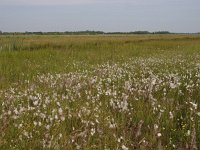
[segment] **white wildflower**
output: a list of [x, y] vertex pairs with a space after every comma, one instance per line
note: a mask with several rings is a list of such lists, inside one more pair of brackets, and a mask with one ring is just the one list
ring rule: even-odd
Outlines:
[[158, 125], [156, 124], [154, 124], [154, 130], [157, 130], [158, 129]]
[[14, 112], [16, 115], [20, 113], [18, 111], [15, 107]]
[[35, 106], [37, 106], [39, 102], [38, 101], [34, 101], [33, 104]]
[[39, 121], [38, 124], [40, 126], [43, 124]]
[[93, 127], [91, 130], [91, 135], [93, 136], [95, 133], [95, 129]]
[[161, 133], [157, 133], [157, 136], [160, 137], [163, 135]]
[[172, 119], [173, 119], [173, 114], [170, 110], [169, 114], [169, 118]]
[[124, 145], [122, 145], [122, 149], [124, 150], [128, 150], [128, 148]]
[[24, 133], [24, 136], [28, 137], [28, 132], [24, 131], [23, 135]]
[[9, 115], [11, 115], [11, 111], [9, 109], [8, 114]]
[[197, 109], [197, 105], [198, 106], [196, 103], [192, 102], [189, 103], [195, 108], [193, 109]]
[[151, 84], [154, 85], [156, 84], [156, 78], [153, 78]]
[[48, 131], [50, 129], [50, 125], [47, 125], [46, 128]]
[[186, 135], [189, 136], [190, 136], [191, 132], [192, 131], [188, 130]]
[[176, 85], [174, 83], [170, 83], [170, 88], [174, 89], [175, 87], [176, 89]]
[[35, 121], [32, 123], [36, 126], [37, 126], [37, 122]]
[[59, 138], [63, 138], [61, 137], [63, 136], [61, 132], [59, 135]]
[[61, 116], [63, 112], [62, 108], [58, 108], [60, 109], [58, 111]]
[[24, 125], [21, 124], [20, 123], [18, 127], [20, 128]]
[[65, 117], [63, 116], [61, 116], [61, 121], [65, 121]]
[[60, 102], [57, 102], [56, 103], [59, 107], [60, 105], [61, 107]]

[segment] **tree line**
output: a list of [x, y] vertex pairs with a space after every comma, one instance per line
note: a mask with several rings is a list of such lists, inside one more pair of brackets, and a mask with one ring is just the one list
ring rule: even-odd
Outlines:
[[[27, 31], [25, 32], [4, 32], [0, 31], [0, 35], [102, 35], [106, 34], [110, 35], [121, 34], [176, 34], [168, 31], [158, 31], [154, 32], [144, 31], [140, 31], [124, 32], [111, 32], [95, 31], [91, 31], [87, 30], [85, 31], [73, 31], [57, 32], [31, 32]], [[193, 34], [200, 34], [200, 32], [196, 33]]]

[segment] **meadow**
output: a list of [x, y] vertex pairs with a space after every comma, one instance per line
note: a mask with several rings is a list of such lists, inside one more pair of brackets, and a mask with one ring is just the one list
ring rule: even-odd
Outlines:
[[0, 149], [4, 150], [11, 149], [50, 149], [57, 150], [61, 149], [65, 150], [82, 149], [87, 150], [98, 149], [112, 150], [119, 149], [126, 150], [139, 149], [143, 150], [152, 149], [164, 150], [179, 149], [197, 150], [200, 146], [200, 35], [190, 34], [170, 34], [166, 35], [153, 34], [149, 35], [73, 35], [69, 36], [65, 35], [0, 35]]

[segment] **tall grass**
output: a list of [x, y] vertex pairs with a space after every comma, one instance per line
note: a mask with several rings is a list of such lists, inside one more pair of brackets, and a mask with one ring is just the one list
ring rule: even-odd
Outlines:
[[106, 61], [118, 61], [122, 59], [127, 59], [131, 57], [150, 56], [161, 54], [173, 53], [177, 54], [177, 52], [182, 53], [191, 53], [199, 50], [199, 43], [200, 37], [197, 35], [140, 35], [136, 36], [0, 36], [0, 47], [1, 51], [0, 56], [0, 74], [1, 86], [7, 85], [20, 79], [25, 77], [20, 76], [23, 74], [30, 77], [38, 73], [58, 72], [62, 72], [71, 71], [70, 67], [66, 68], [67, 64], [76, 61], [86, 61], [92, 64], [104, 63]]
[[0, 36], [0, 133], [0, 149], [121, 149], [125, 150], [130, 149], [196, 149], [200, 148], [200, 110], [199, 103], [200, 91], [199, 87], [200, 81], [200, 35], [134, 35], [128, 36], [118, 35], [116, 36]]

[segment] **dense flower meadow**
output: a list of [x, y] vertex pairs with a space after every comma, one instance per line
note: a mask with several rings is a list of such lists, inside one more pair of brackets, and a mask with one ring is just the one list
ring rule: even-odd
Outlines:
[[[109, 62], [93, 66], [92, 67], [83, 62], [74, 62], [73, 65], [77, 67], [77, 71], [66, 73], [59, 73], [39, 74], [31, 80], [22, 81], [18, 83], [14, 83], [7, 89], [0, 90], [0, 149], [7, 149], [107, 149], [120, 149], [124, 150], [141, 149], [196, 149], [200, 148], [200, 108], [199, 104], [200, 100], [200, 55], [166, 57], [162, 55], [145, 58], [144, 57], [132, 58], [128, 60], [113, 63]], [[85, 64], [90, 69], [78, 70], [79, 66]]]

